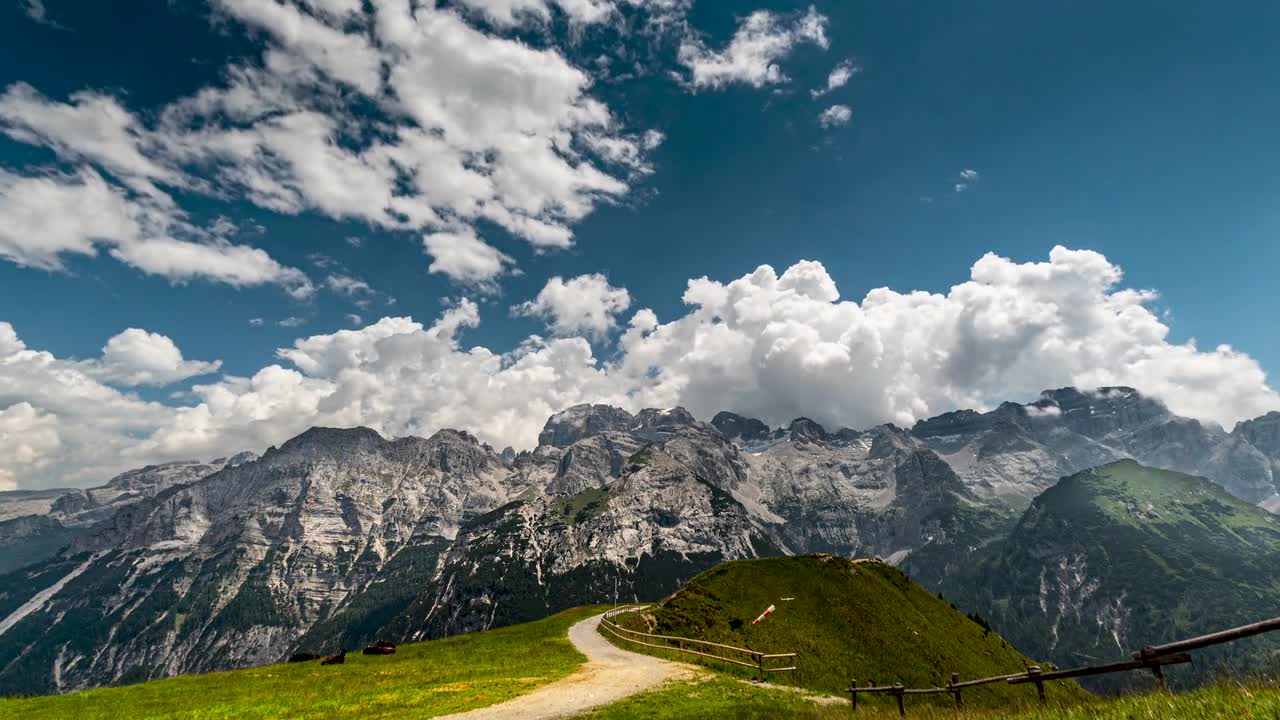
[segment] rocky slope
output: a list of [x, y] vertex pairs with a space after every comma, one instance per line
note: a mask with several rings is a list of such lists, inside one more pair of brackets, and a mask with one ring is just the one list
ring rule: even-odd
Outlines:
[[[1272, 617], [1280, 587], [1280, 518], [1235, 497], [1203, 478], [1145, 467], [1127, 459], [1067, 477], [1037, 498], [994, 556], [943, 583], [946, 596], [979, 612], [1023, 652], [1067, 666], [1124, 658], [1133, 650]], [[1183, 682], [1226, 666], [1238, 672], [1262, 672], [1280, 656], [1280, 641], [1262, 638], [1197, 653], [1195, 671], [1171, 670], [1173, 679]], [[1100, 682], [1106, 688], [1148, 682], [1142, 678], [1112, 675]]]
[[13, 491], [0, 493], [0, 575], [51, 558], [97, 524], [109, 518], [120, 509], [154, 495], [169, 487], [198, 480], [223, 468], [247, 462], [257, 457], [252, 453], [242, 453], [231, 458], [221, 458], [210, 462], [182, 461], [144, 467], [121, 474], [100, 487], [85, 489], [61, 489], [38, 491]]
[[941, 455], [973, 490], [983, 496], [1026, 501], [1065, 476], [1118, 459], [1132, 458], [1146, 465], [1200, 475], [1214, 480], [1236, 496], [1255, 503], [1277, 503], [1280, 478], [1280, 414], [1275, 413], [1239, 425], [1231, 434], [1214, 425], [1174, 415], [1161, 403], [1125, 386], [1086, 391], [1068, 388], [1044, 392], [1039, 400], [1025, 405], [1007, 402], [987, 414], [964, 409], [917, 423], [911, 430], [913, 436]]

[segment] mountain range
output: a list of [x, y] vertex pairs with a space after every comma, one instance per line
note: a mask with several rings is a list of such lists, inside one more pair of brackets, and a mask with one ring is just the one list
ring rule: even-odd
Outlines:
[[779, 429], [726, 411], [704, 423], [680, 408], [638, 412], [600, 405], [578, 405], [549, 418], [534, 450], [499, 452], [465, 431], [442, 430], [428, 438], [386, 439], [368, 428], [310, 430], [259, 456], [155, 466], [127, 473], [94, 490], [0, 493], [0, 540], [10, 572], [0, 577], [0, 693], [54, 692], [275, 661], [297, 650], [320, 652], [358, 646], [376, 637], [399, 640], [431, 638], [522, 621], [582, 603], [659, 597], [721, 561], [811, 552], [883, 557], [935, 590], [957, 581], [1006, 547], [1006, 541], [1059, 478], [1122, 459], [1209, 477], [1245, 506], [1277, 507], [1280, 460], [1280, 413], [1241, 423], [1232, 432], [1170, 413], [1162, 404], [1127, 387], [1085, 391], [1068, 388], [1046, 392], [1031, 404], [1006, 403], [988, 413], [961, 411], [922, 421], [909, 430], [886, 425], [864, 430], [831, 430], [802, 417]]

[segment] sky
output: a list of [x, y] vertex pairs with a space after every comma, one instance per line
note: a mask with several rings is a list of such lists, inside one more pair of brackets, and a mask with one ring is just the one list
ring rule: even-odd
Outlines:
[[1271, 378], [1280, 365], [1275, 268], [1280, 266], [1279, 97], [1274, 91], [1280, 6], [1238, 2], [1229, 12], [1203, 3], [886, 3], [671, 0], [224, 0], [111, 4], [49, 0], [0, 3], [0, 489], [94, 485], [140, 464], [262, 450], [314, 425], [367, 425], [391, 437], [461, 427], [497, 447], [531, 448], [547, 415], [579, 402], [607, 402], [630, 408], [684, 406], [705, 419], [724, 408], [780, 424], [803, 414], [831, 426], [906, 425], [947, 410], [1029, 400], [1046, 387], [1132, 384], [1180, 413], [1224, 426], [1280, 408]]

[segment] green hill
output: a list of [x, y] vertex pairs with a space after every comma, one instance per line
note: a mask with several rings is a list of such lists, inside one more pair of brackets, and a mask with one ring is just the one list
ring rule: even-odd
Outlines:
[[[632, 629], [724, 643], [767, 653], [797, 652], [799, 671], [781, 681], [828, 693], [840, 694], [853, 678], [884, 684], [901, 683], [909, 687], [943, 686], [955, 671], [964, 680], [1024, 671], [1027, 660], [1000, 637], [909, 579], [904, 573], [880, 561], [853, 561], [829, 555], [805, 555], [792, 557], [728, 562], [695, 577], [686, 587], [646, 612], [620, 615], [620, 622]], [[998, 683], [965, 691], [966, 704], [1006, 704], [1035, 693], [1027, 687]], [[1059, 699], [1085, 696], [1074, 684], [1050, 684], [1049, 692]], [[777, 606], [773, 615], [754, 627], [750, 622], [769, 605]]]
[[569, 626], [604, 609], [588, 607], [566, 611], [537, 622], [401, 646], [395, 655], [377, 657], [348, 652], [345, 664], [325, 667], [316, 662], [271, 665], [250, 669], [183, 676], [120, 687], [91, 690], [59, 696], [0, 699], [0, 717], [33, 720], [143, 720], [177, 718], [207, 720], [260, 720], [281, 718], [327, 720], [428, 717], [482, 707], [510, 699], [571, 673], [586, 660], [566, 639]]
[[[1233, 496], [1214, 483], [1190, 475], [1145, 467], [1132, 461], [1121, 461], [1066, 477], [1039, 496], [997, 551], [975, 568], [949, 580], [942, 590], [964, 606], [977, 609], [1018, 648], [1064, 666], [1123, 658], [1133, 650], [1273, 617], [1280, 597], [1280, 518]], [[1173, 683], [1189, 685], [1220, 669], [1239, 676], [1276, 670], [1280, 643], [1266, 636], [1195, 653], [1194, 666], [1170, 669]], [[1149, 684], [1142, 674], [1112, 676], [1096, 681], [1100, 690]]]

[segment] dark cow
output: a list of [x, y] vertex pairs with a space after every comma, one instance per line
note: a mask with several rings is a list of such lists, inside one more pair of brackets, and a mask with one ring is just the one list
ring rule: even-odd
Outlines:
[[323, 658], [320, 665], [324, 666], [342, 664], [345, 662], [345, 650], [335, 655]]
[[388, 643], [384, 645], [377, 644], [364, 648], [362, 652], [365, 655], [388, 655], [396, 653], [395, 646]]
[[288, 658], [288, 663], [307, 662], [322, 659], [321, 655], [313, 653], [295, 653]]

